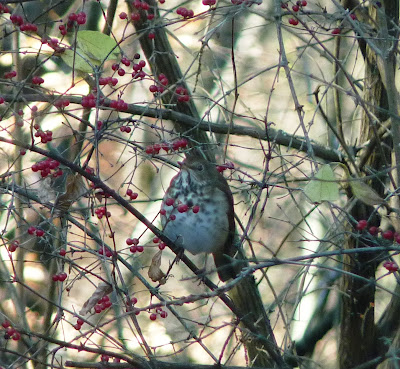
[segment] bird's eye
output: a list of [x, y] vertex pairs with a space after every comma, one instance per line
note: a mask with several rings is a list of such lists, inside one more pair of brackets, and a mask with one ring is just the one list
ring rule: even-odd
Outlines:
[[204, 170], [204, 168], [203, 164], [198, 164], [196, 168], [198, 172], [199, 171], [200, 172]]

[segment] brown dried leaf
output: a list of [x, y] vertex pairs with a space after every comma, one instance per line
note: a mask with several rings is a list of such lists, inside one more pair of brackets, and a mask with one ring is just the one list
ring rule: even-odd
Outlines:
[[370, 186], [361, 181], [350, 181], [349, 183], [353, 193], [356, 198], [360, 200], [366, 204], [371, 206], [375, 205], [379, 205], [385, 202], [384, 199], [379, 196], [377, 192], [373, 190]]
[[160, 249], [160, 251], [156, 253], [152, 259], [152, 261], [148, 271], [148, 275], [150, 279], [154, 282], [158, 282], [161, 284], [165, 284], [166, 282], [165, 278], [166, 276], [164, 272], [160, 269], [161, 263], [161, 258], [162, 252]]
[[56, 209], [54, 213], [55, 216], [60, 217], [66, 212], [67, 212], [71, 205], [81, 197], [85, 193], [86, 189], [81, 175], [77, 174], [69, 174], [67, 178], [66, 185], [66, 192], [58, 197], [55, 205]]
[[83, 316], [89, 313], [91, 309], [95, 306], [100, 299], [109, 294], [112, 292], [112, 286], [108, 283], [103, 282], [98, 285], [98, 286], [95, 291], [92, 295], [84, 304], [79, 314]]

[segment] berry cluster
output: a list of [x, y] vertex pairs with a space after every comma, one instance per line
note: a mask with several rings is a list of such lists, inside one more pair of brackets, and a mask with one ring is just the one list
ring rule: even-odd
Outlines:
[[131, 127], [127, 126], [121, 126], [120, 129], [120, 131], [126, 133], [130, 133], [131, 131]]
[[44, 236], [44, 231], [41, 229], [39, 229], [33, 226], [30, 226], [27, 231], [29, 235], [34, 235], [34, 233], [37, 237], [41, 237]]
[[101, 255], [103, 255], [107, 257], [111, 257], [113, 256], [113, 252], [109, 249], [103, 246], [103, 247], [98, 250], [98, 254]]
[[94, 308], [95, 313], [99, 314], [100, 313], [105, 310], [111, 307], [112, 305], [112, 304], [108, 296], [104, 296], [98, 301]]
[[11, 22], [15, 25], [20, 28], [21, 31], [32, 32], [36, 32], [38, 28], [37, 27], [37, 26], [31, 23], [26, 22], [25, 24], [22, 16], [16, 14], [12, 14], [10, 17]]
[[140, 253], [144, 251], [144, 247], [140, 245], [139, 244], [139, 240], [136, 238], [128, 238], [127, 240], [126, 238], [126, 243], [129, 247], [130, 245], [130, 252], [133, 253], [139, 252]]
[[73, 326], [75, 330], [80, 330], [81, 328], [84, 323], [83, 319], [79, 318], [78, 317], [76, 324]]
[[9, 72], [5, 72], [4, 74], [4, 78], [7, 79], [11, 79], [15, 77], [16, 77], [17, 73], [16, 71], [11, 71]]
[[225, 164], [221, 165], [217, 165], [216, 168], [218, 171], [219, 172], [221, 173], [226, 170], [229, 169], [233, 170], [234, 168], [234, 163], [232, 162], [226, 162]]
[[[297, 3], [292, 6], [292, 10], [293, 12], [297, 12], [302, 8], [307, 6], [307, 1], [305, 0], [298, 0], [295, 2]], [[283, 9], [287, 9], [289, 8], [289, 4], [285, 2], [282, 2], [281, 4], [281, 8]]]
[[105, 215], [107, 218], [111, 217], [111, 212], [107, 211], [106, 207], [100, 207], [95, 210], [95, 213], [98, 219], [102, 219]]
[[20, 244], [21, 243], [17, 240], [13, 240], [15, 241], [12, 241], [10, 245], [8, 247], [9, 252], [15, 252], [19, 246]]
[[10, 338], [15, 341], [18, 341], [21, 337], [20, 333], [14, 328], [8, 320], [4, 320], [2, 324], [2, 327], [6, 330], [4, 335], [4, 339], [8, 340]]
[[43, 45], [48, 44], [48, 46], [52, 48], [56, 53], [62, 53], [65, 51], [65, 47], [60, 46], [60, 43], [58, 39], [54, 38], [49, 39], [43, 38], [42, 37], [41, 41]]
[[[153, 239], [153, 243], [156, 244], [158, 244], [158, 248], [161, 250], [164, 250], [166, 248], [166, 244], [157, 237], [154, 237]], [[165, 210], [163, 209], [161, 210], [164, 210], [164, 216], [165, 214]], [[162, 211], [159, 212], [162, 213]]]
[[134, 193], [132, 189], [127, 189], [126, 194], [131, 200], [133, 200], [137, 199], [138, 195], [139, 194], [135, 192]]
[[[193, 213], [197, 214], [200, 210], [200, 206], [196, 205], [190, 207], [186, 204], [180, 203], [181, 202], [177, 203], [176, 202], [174, 198], [167, 198], [164, 203], [164, 205], [168, 207], [172, 206], [176, 208], [179, 213], [183, 213], [187, 212], [191, 209]], [[161, 208], [160, 213], [162, 215], [166, 215], [166, 210]], [[173, 215], [175, 214], [171, 214], [170, 219], [171, 220], [175, 220], [176, 216]]]
[[10, 9], [5, 5], [1, 3], [0, 4], [0, 14], [6, 13], [10, 13]]
[[159, 73], [157, 84], [154, 84], [149, 87], [150, 92], [155, 93], [160, 93], [164, 92], [165, 88], [165, 86], [167, 86], [169, 82], [165, 74], [161, 73], [160, 75]]
[[[137, 11], [142, 10], [147, 12], [146, 15], [147, 20], [151, 20], [154, 19], [154, 14], [152, 13], [148, 13], [148, 11], [150, 8], [148, 3], [137, 0], [136, 0], [132, 2], [133, 7], [137, 9], [138, 10], [132, 13], [131, 14], [131, 20], [134, 21], [139, 21], [141, 18], [141, 16], [139, 12]], [[120, 18], [122, 19], [126, 19], [127, 18]], [[120, 16], [121, 17], [121, 13]]]
[[[146, 66], [146, 62], [143, 60], [141, 60], [137, 62], [139, 63], [132, 62], [132, 66], [133, 70], [132, 74], [132, 78], [136, 79], [138, 78], [143, 79], [146, 75], [146, 73], [142, 69]], [[111, 66], [112, 70], [116, 71], [118, 75], [122, 76], [126, 73], [124, 69], [120, 67], [119, 63], [115, 63]], [[128, 67], [131, 65], [131, 61], [126, 57], [122, 57], [121, 59], [121, 63]], [[133, 58], [137, 60], [140, 59], [140, 54], [136, 53]]]
[[[395, 241], [395, 242], [400, 244], [400, 234], [391, 230], [383, 231], [379, 228], [375, 226], [372, 226], [368, 228], [368, 233], [373, 236], [377, 236], [380, 232], [382, 237], [383, 238], [390, 241]], [[363, 219], [359, 221], [358, 222], [355, 227], [358, 231], [363, 231], [368, 227], [368, 223], [367, 220]]]
[[64, 282], [67, 278], [68, 277], [67, 273], [63, 272], [57, 274], [55, 274], [52, 276], [52, 280], [55, 282]]
[[83, 12], [77, 13], [70, 13], [68, 16], [68, 20], [66, 24], [67, 25], [60, 25], [59, 28], [61, 35], [65, 36], [69, 30], [73, 28], [75, 24], [80, 25], [84, 25], [86, 22], [86, 13], [82, 11]]
[[[182, 17], [186, 19], [191, 18], [193, 18], [194, 14], [193, 10], [190, 10], [184, 7], [179, 7], [176, 11], [177, 14], [182, 16]], [[204, 5], [204, 2], [203, 3]]]
[[159, 307], [160, 308], [156, 308], [156, 312], [155, 313], [151, 313], [149, 317], [150, 319], [150, 320], [154, 321], [156, 320], [158, 315], [162, 318], [165, 319], [168, 315], [168, 313], [161, 308]]
[[179, 149], [184, 149], [187, 147], [188, 143], [187, 139], [182, 138], [178, 139], [171, 143], [154, 144], [146, 147], [145, 152], [150, 155], [158, 154], [162, 148], [165, 152], [168, 152], [171, 150], [175, 151], [179, 151]]
[[393, 273], [399, 270], [399, 268], [397, 264], [395, 262], [391, 261], [386, 261], [383, 265], [383, 267], [387, 269], [389, 273]]
[[112, 100], [109, 105], [110, 107], [111, 108], [112, 108], [119, 111], [124, 111], [128, 110], [129, 107], [127, 103], [123, 102], [125, 101], [119, 98], [118, 100]]
[[[362, 232], [365, 230], [372, 236], [376, 236], [380, 233], [383, 239], [396, 242], [396, 243], [400, 244], [400, 233], [394, 232], [391, 230], [382, 231], [381, 228], [374, 226], [368, 228], [368, 224], [367, 220], [363, 219], [358, 221], [355, 227], [358, 231]], [[391, 261], [386, 261], [383, 265], [391, 274], [399, 269], [396, 263]]]
[[53, 104], [56, 108], [63, 109], [68, 106], [69, 106], [70, 102], [68, 99], [62, 98], [58, 98]]
[[[33, 125], [33, 127], [36, 131], [34, 135], [36, 137], [40, 137], [42, 143], [44, 144], [48, 142], [51, 142], [53, 138], [52, 135], [53, 135], [52, 131], [48, 130], [46, 131], [42, 131], [39, 124], [37, 123]], [[47, 160], [51, 161], [53, 159], [48, 158]], [[55, 168], [50, 168], [53, 169]]]
[[82, 107], [87, 108], [94, 108], [96, 105], [96, 97], [92, 93], [86, 96], [82, 97], [81, 103]]
[[32, 84], [37, 85], [42, 85], [40, 84], [44, 83], [44, 79], [42, 77], [38, 76], [33, 76], [32, 79]]
[[188, 91], [187, 89], [181, 86], [177, 86], [175, 92], [178, 96], [178, 102], [188, 102], [190, 99], [190, 95], [189, 97]]
[[118, 79], [117, 78], [109, 77], [100, 77], [99, 80], [99, 85], [106, 85], [113, 86], [113, 87], [117, 85], [118, 81]]
[[40, 171], [41, 177], [44, 178], [51, 174], [55, 178], [56, 178], [63, 175], [63, 171], [59, 168], [60, 163], [57, 161], [50, 158], [46, 158], [45, 160], [37, 162], [38, 163], [33, 164], [31, 168], [33, 172], [37, 172]]

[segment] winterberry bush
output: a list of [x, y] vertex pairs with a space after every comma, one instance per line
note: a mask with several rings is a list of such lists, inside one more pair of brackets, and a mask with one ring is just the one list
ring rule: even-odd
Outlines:
[[[399, 0], [374, 1], [202, 0], [67, 1], [49, 2], [16, 0], [0, 2], [1, 42], [0, 79], [0, 368], [80, 368], [84, 367], [159, 368], [168, 364], [279, 368], [305, 367], [348, 368], [398, 367], [399, 260], [400, 242], [398, 188], [400, 161], [399, 93], [396, 84], [399, 26]], [[166, 199], [161, 209], [162, 197], [185, 154], [200, 151], [228, 181], [234, 197], [237, 233], [234, 241], [237, 253], [231, 260], [239, 269], [236, 279], [220, 283], [214, 265], [203, 256], [185, 253], [163, 234], [159, 216], [169, 214], [165, 208], [174, 207], [178, 214], [202, 214], [202, 206]], [[175, 213], [167, 221], [176, 221]]]

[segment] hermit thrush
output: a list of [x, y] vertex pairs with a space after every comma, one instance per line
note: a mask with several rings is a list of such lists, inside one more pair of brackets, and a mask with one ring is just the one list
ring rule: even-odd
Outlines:
[[206, 253], [212, 253], [214, 258], [220, 280], [225, 281], [236, 276], [231, 264], [234, 251], [233, 243], [235, 228], [232, 193], [226, 180], [213, 164], [198, 156], [190, 156], [180, 163], [181, 168], [178, 174], [172, 179], [163, 199], [162, 205], [161, 218], [164, 234], [177, 245], [193, 254]]

